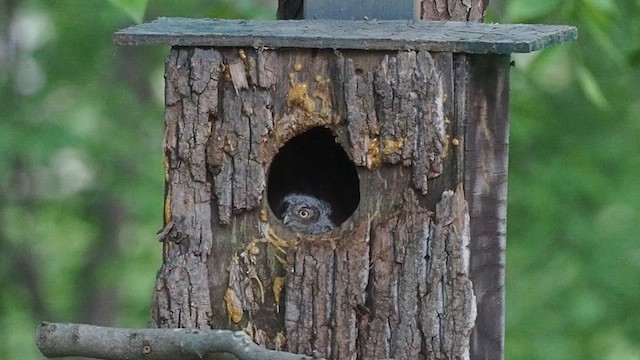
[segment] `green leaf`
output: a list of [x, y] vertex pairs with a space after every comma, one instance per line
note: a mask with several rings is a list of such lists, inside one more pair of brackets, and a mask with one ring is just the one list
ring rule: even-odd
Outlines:
[[576, 70], [576, 74], [578, 82], [588, 100], [594, 105], [600, 109], [604, 109], [608, 107], [608, 102], [597, 81], [591, 72], [585, 67], [579, 66]]
[[562, 0], [540, 0], [536, 1], [524, 0], [513, 0], [508, 3], [506, 12], [509, 22], [524, 22], [529, 21], [543, 17], [551, 13], [560, 7], [562, 4]]
[[633, 67], [640, 67], [640, 48], [637, 48], [630, 52], [628, 56], [627, 55], [628, 64]]
[[610, 34], [610, 33], [603, 29], [595, 23], [589, 21], [589, 19], [585, 19], [585, 22], [589, 25], [587, 30], [588, 30], [591, 37], [603, 50], [601, 54], [611, 60], [612, 64], [623, 68], [625, 61], [624, 56], [620, 50], [619, 45], [615, 44]]
[[583, 0], [585, 3], [599, 10], [600, 11], [610, 14], [618, 13], [618, 9], [616, 4], [614, 0]]
[[113, 5], [123, 11], [134, 21], [138, 24], [142, 22], [145, 12], [147, 4], [147, 0], [109, 0]]

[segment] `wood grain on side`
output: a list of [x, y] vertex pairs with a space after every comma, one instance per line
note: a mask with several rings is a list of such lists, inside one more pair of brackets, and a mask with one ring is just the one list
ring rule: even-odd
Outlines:
[[507, 185], [509, 123], [508, 118], [510, 56], [486, 56], [458, 55], [459, 77], [455, 84], [459, 84], [458, 95], [458, 116], [463, 119], [466, 130], [465, 135], [465, 153], [464, 182], [470, 209], [471, 223], [471, 276], [478, 301], [478, 318], [472, 336], [472, 359], [502, 359], [504, 355], [504, 315]]

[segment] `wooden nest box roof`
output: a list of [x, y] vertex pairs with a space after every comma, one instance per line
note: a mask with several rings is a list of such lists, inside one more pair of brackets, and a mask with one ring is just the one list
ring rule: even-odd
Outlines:
[[577, 28], [564, 25], [493, 24], [469, 22], [439, 21], [390, 20], [226, 20], [207, 19], [161, 18], [154, 21], [120, 30], [114, 34], [114, 44], [119, 45], [160, 45], [210, 47], [298, 48], [376, 50], [423, 50], [428, 51], [479, 54], [496, 54], [527, 53], [577, 39]]

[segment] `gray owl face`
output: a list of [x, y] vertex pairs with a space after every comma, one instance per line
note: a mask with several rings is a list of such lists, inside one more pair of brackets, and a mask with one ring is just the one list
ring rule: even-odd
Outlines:
[[318, 234], [332, 230], [336, 227], [330, 219], [331, 209], [330, 204], [325, 201], [312, 196], [301, 194], [290, 194], [283, 198], [280, 208], [283, 209], [281, 215], [281, 219], [286, 226], [299, 233]]

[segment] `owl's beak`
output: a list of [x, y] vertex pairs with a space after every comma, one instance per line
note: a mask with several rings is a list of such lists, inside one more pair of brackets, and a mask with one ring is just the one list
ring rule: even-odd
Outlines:
[[283, 217], [283, 221], [284, 225], [288, 225], [289, 224], [289, 220], [290, 220], [289, 214], [285, 214], [284, 219]]

